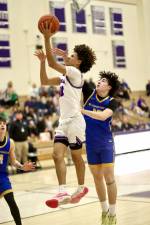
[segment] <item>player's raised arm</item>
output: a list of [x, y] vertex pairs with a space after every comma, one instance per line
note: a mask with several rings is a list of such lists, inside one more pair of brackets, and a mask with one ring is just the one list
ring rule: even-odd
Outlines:
[[106, 109], [103, 111], [93, 111], [82, 109], [81, 108], [81, 113], [90, 117], [94, 119], [95, 119], [99, 120], [104, 121], [108, 118], [112, 116], [113, 112], [111, 109]]
[[66, 67], [64, 65], [57, 63], [53, 56], [52, 51], [50, 40], [50, 38], [55, 34], [51, 32], [52, 26], [52, 24], [48, 22], [45, 22], [45, 26], [44, 24], [41, 24], [41, 30], [44, 37], [45, 45], [46, 53], [48, 64], [49, 66], [62, 74], [65, 74], [66, 72]]
[[42, 50], [38, 50], [40, 51], [36, 51], [34, 55], [37, 56], [37, 57], [40, 61], [40, 77], [41, 85], [59, 85], [60, 83], [60, 78], [58, 77], [48, 78], [46, 71], [46, 66], [45, 64], [46, 56]]

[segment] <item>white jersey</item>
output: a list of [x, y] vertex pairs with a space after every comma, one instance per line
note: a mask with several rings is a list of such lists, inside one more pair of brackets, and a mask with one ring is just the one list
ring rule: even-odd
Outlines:
[[77, 68], [70, 66], [66, 66], [66, 74], [65, 76], [61, 76], [60, 93], [59, 103], [60, 105], [60, 120], [64, 120], [75, 117], [81, 114], [80, 111], [81, 105], [80, 107], [81, 101], [82, 90], [83, 82], [83, 77], [81, 73]]

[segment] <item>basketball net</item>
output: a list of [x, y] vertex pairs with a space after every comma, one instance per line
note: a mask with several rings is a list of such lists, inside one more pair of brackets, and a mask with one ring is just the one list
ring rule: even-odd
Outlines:
[[64, 2], [65, 4], [69, 2], [72, 2], [73, 8], [78, 12], [79, 12], [83, 9], [89, 4], [91, 0], [64, 0]]
[[74, 9], [78, 12], [79, 12], [85, 8], [90, 2], [92, 0], [72, 0]]

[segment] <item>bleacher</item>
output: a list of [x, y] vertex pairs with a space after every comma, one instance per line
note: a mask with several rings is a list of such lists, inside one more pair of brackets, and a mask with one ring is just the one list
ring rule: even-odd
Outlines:
[[[130, 100], [123, 100], [123, 104], [125, 108], [129, 109], [130, 104], [132, 99], [135, 99], [137, 101], [139, 97], [140, 96], [141, 96], [145, 99], [149, 106], [150, 106], [150, 97], [145, 95], [145, 91], [133, 91], [130, 95]], [[131, 111], [132, 113], [132, 115], [130, 115], [130, 121], [133, 125], [134, 124], [138, 121], [146, 123], [150, 121], [150, 119], [147, 117], [141, 116], [137, 114], [136, 114]]]
[[37, 156], [39, 161], [41, 160], [45, 160], [52, 159], [53, 145], [53, 141], [43, 141], [37, 140], [39, 141], [32, 142], [33, 146], [37, 149]]
[[[37, 151], [37, 156], [39, 161], [47, 160], [52, 159], [53, 145], [53, 140], [47, 141], [36, 140], [32, 141], [34, 147], [36, 147]], [[138, 121], [145, 122], [149, 122], [150, 119], [145, 117], [143, 117], [139, 115], [132, 113], [132, 116], [130, 118], [130, 122], [133, 124], [137, 122]], [[131, 99], [135, 98], [137, 100], [139, 96], [143, 96], [145, 98], [149, 105], [150, 107], [150, 97], [148, 97], [145, 95], [145, 91], [135, 91], [130, 94]], [[24, 102], [27, 100], [27, 96], [20, 96], [19, 99], [20, 105], [23, 109]], [[123, 100], [123, 104], [128, 110], [131, 102], [131, 101], [132, 100]], [[83, 154], [85, 151], [86, 150], [83, 150]]]

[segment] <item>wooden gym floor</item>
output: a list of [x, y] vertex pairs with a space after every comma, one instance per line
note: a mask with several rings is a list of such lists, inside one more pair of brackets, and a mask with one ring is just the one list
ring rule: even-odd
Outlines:
[[[86, 175], [86, 184], [89, 188], [89, 192], [86, 197], [82, 199], [80, 203], [73, 205], [69, 204], [56, 209], [51, 209], [46, 206], [44, 202], [56, 193], [57, 189], [57, 181], [54, 168], [52, 169], [44, 169], [34, 172], [9, 176], [12, 182], [16, 200], [22, 216], [23, 225], [47, 225], [51, 224], [60, 225], [100, 225], [100, 216], [101, 212], [93, 183], [93, 180], [87, 165]], [[150, 166], [149, 162], [150, 156], [150, 151], [143, 152], [120, 156], [116, 157], [116, 174], [118, 189], [117, 212], [118, 221], [117, 225], [150, 225]], [[3, 198], [0, 203], [0, 224], [10, 225], [14, 224], [6, 203]], [[70, 193], [73, 192], [76, 187], [76, 178], [74, 166], [67, 166], [68, 172], [67, 176], [68, 184], [68, 189]], [[42, 162], [43, 166], [52, 165], [52, 161]]]

